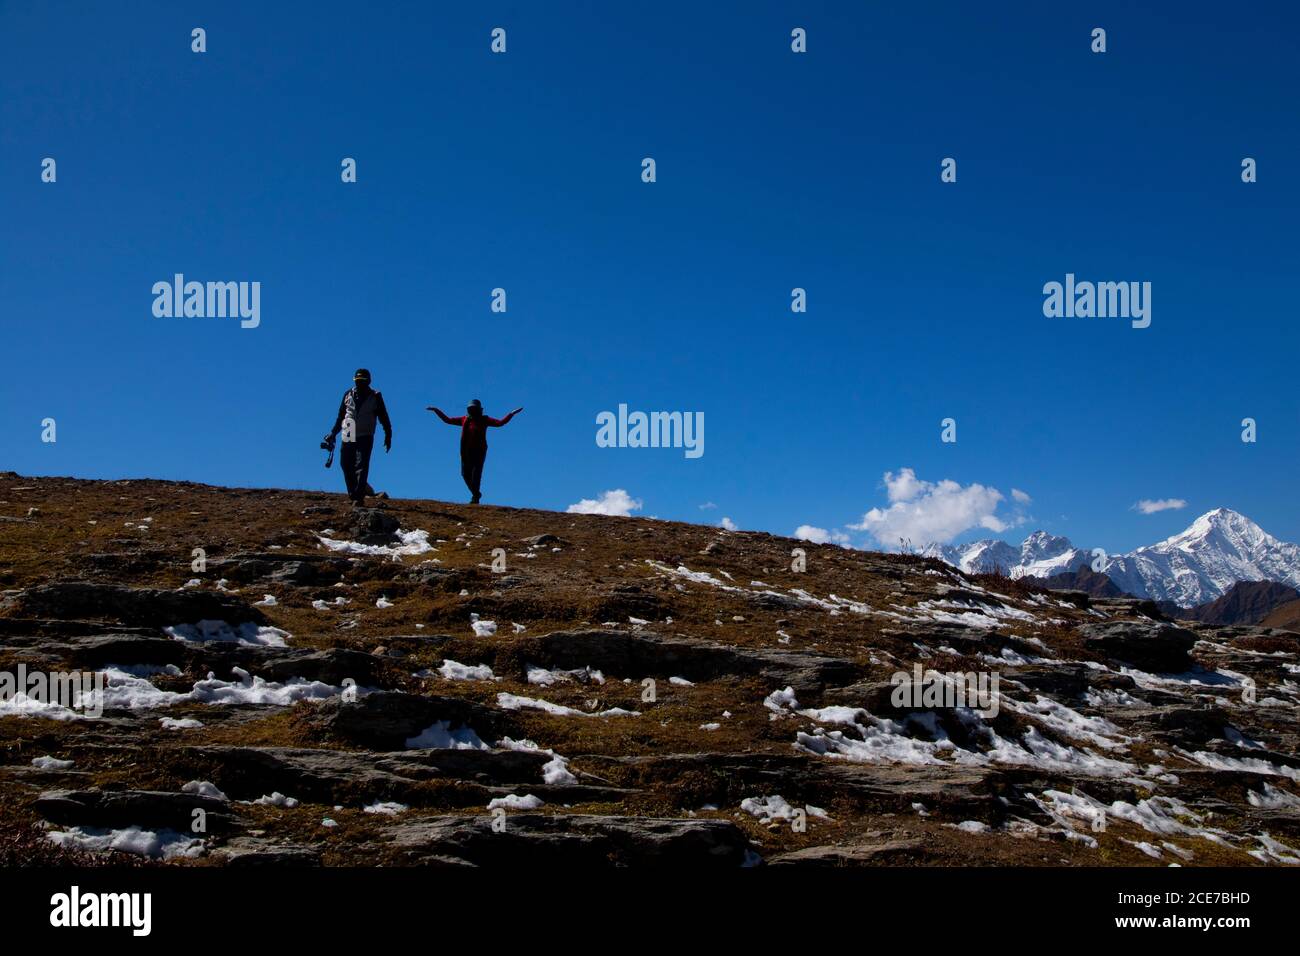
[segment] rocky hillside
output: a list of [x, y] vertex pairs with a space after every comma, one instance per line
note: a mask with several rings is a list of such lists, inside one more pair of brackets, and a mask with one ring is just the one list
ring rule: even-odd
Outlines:
[[[968, 575], [941, 562], [668, 522], [399, 500], [355, 513], [339, 495], [146, 481], [97, 482], [0, 476], [0, 671], [92, 671], [103, 686], [74, 707], [10, 694], [0, 703], [0, 862], [363, 865], [1094, 865], [1300, 864], [1300, 635], [1282, 630], [1164, 623], [1150, 603], [1044, 589], [1032, 581]], [[963, 707], [928, 694], [902, 700], [890, 678], [917, 667], [999, 681], [997, 695]]]
[[1292, 586], [1270, 581], [1237, 582], [1223, 595], [1211, 602], [1195, 607], [1178, 616], [1210, 624], [1257, 624], [1262, 622], [1277, 608], [1300, 599], [1300, 593]]
[[1126, 596], [1106, 574], [1095, 572], [1085, 565], [1077, 570], [1053, 575], [1042, 580], [1043, 585], [1052, 589], [1081, 590], [1093, 597], [1122, 597]]
[[1300, 599], [1279, 606], [1269, 613], [1262, 623], [1264, 626], [1278, 628], [1300, 632]]

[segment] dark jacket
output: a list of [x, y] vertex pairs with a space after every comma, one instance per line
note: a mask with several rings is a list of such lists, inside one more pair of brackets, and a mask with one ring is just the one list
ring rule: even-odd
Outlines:
[[356, 387], [345, 392], [330, 436], [334, 437], [341, 431], [345, 420], [350, 419], [354, 422], [355, 435], [359, 437], [369, 437], [374, 435], [377, 421], [383, 428], [386, 438], [391, 438], [391, 424], [382, 395], [379, 391], [368, 389], [361, 395]]

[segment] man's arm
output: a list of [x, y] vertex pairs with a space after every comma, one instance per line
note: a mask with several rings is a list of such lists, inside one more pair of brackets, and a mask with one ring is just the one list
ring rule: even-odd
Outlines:
[[386, 451], [391, 448], [392, 434], [392, 428], [390, 419], [381, 393], [376, 393], [377, 403], [377, 409], [376, 414], [385, 434], [384, 444]]
[[345, 392], [338, 411], [335, 422], [329, 434], [328, 438], [332, 440], [338, 435], [342, 428], [342, 424], [346, 413], [346, 409], [347, 393]]
[[442, 421], [450, 425], [459, 426], [463, 425], [465, 420], [463, 416], [454, 417], [449, 417], [438, 408], [430, 405], [427, 410], [432, 411], [439, 416]]

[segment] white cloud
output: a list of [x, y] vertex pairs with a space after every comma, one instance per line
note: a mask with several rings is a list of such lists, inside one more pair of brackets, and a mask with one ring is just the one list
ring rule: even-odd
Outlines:
[[729, 531], [734, 531], [738, 530], [738, 526], [728, 517], [724, 516], [718, 524], [722, 529]]
[[583, 499], [567, 508], [566, 513], [591, 514], [628, 517], [632, 511], [641, 510], [643, 502], [639, 499], [634, 499], [623, 489], [615, 489], [602, 492], [598, 499]]
[[1031, 496], [1025, 492], [1016, 488], [1012, 488], [1011, 493], [1012, 498], [1018, 503], [1026, 504], [1032, 501]]
[[800, 525], [793, 534], [798, 539], [818, 544], [834, 543], [844, 545], [849, 544], [849, 536], [841, 531], [830, 531], [826, 529], [808, 525]]
[[890, 504], [887, 509], [873, 508], [864, 515], [860, 523], [848, 525], [851, 529], [868, 532], [886, 547], [897, 546], [900, 539], [906, 539], [918, 547], [932, 542], [946, 543], [966, 531], [977, 528], [999, 533], [1006, 531], [1012, 524], [998, 517], [996, 511], [1004, 497], [997, 489], [973, 483], [965, 487], [949, 479], [933, 482], [918, 479], [912, 469], [904, 468], [897, 474], [888, 471], [883, 478]]
[[1133, 509], [1147, 515], [1167, 510], [1178, 510], [1186, 507], [1187, 503], [1184, 499], [1169, 498], [1158, 500], [1143, 499], [1133, 505]]
[[702, 504], [698, 506], [700, 510], [705, 510], [716, 509], [718, 506], [714, 502], [710, 501]]
[[912, 468], [903, 468], [897, 475], [888, 471], [883, 477], [887, 492], [890, 503], [910, 501], [926, 490], [929, 483], [917, 479]]

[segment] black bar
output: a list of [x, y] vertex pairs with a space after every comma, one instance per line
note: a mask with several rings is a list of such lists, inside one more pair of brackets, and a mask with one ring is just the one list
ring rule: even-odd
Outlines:
[[[539, 946], [551, 927], [565, 938], [590, 937], [603, 925], [617, 934], [664, 933], [663, 942], [678, 939], [699, 919], [721, 933], [789, 932], [806, 939], [841, 930], [903, 928], [938, 938], [1042, 940], [1108, 938], [1180, 939], [1194, 933], [1230, 944], [1243, 931], [1281, 932], [1293, 922], [1284, 908], [1294, 896], [1295, 874], [1280, 868], [1206, 869], [913, 869], [741, 870], [729, 875], [649, 869], [599, 873], [523, 867], [506, 868], [273, 869], [164, 866], [123, 869], [13, 869], [0, 872], [0, 887], [16, 938], [39, 935], [136, 941], [131, 928], [56, 928], [50, 925], [54, 894], [127, 893], [150, 893], [150, 939], [170, 943], [243, 938], [250, 943], [379, 940], [404, 931], [448, 945], [457, 929], [494, 946], [511, 937]], [[1242, 926], [1186, 924], [1205, 919], [1246, 919]], [[1117, 920], [1153, 918], [1155, 926], [1120, 925]]]

